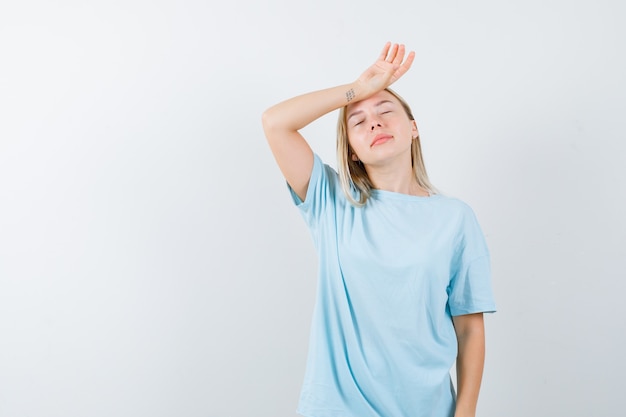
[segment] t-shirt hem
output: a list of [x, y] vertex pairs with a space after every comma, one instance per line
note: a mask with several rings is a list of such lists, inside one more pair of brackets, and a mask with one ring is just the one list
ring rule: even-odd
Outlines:
[[486, 306], [484, 307], [473, 307], [456, 309], [450, 312], [451, 316], [458, 316], [471, 314], [484, 313], [493, 313], [497, 312], [496, 306]]

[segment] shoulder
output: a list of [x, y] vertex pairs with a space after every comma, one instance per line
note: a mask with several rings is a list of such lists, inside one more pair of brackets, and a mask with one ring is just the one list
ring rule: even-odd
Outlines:
[[441, 204], [439, 208], [447, 219], [449, 226], [453, 228], [459, 236], [482, 235], [481, 227], [477, 216], [473, 208], [467, 202], [456, 197], [446, 196], [440, 196]]
[[303, 209], [310, 207], [318, 208], [315, 211], [321, 214], [329, 204], [334, 204], [340, 189], [340, 184], [337, 171], [332, 167], [324, 162], [320, 156], [314, 153], [314, 160], [311, 174], [307, 188], [305, 200], [303, 201], [292, 194], [295, 203]]
[[323, 160], [323, 158], [319, 154], [315, 153], [313, 155], [314, 158], [313, 171], [319, 170], [318, 171], [319, 174], [331, 176], [335, 177], [338, 176], [337, 170]]
[[450, 212], [461, 216], [474, 215], [474, 211], [470, 205], [463, 200], [459, 198], [453, 196], [449, 196], [444, 194], [436, 194], [435, 196], [437, 201], [443, 209], [449, 210]]
[[314, 154], [314, 164], [311, 181], [324, 191], [327, 197], [331, 197], [334, 199], [341, 189], [339, 175], [336, 169], [324, 161], [318, 154]]

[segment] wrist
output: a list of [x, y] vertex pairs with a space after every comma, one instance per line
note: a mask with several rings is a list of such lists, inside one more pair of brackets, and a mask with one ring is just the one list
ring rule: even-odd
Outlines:
[[346, 86], [345, 98], [347, 103], [351, 103], [363, 100], [373, 95], [379, 91], [373, 91], [365, 84], [358, 80], [351, 83]]

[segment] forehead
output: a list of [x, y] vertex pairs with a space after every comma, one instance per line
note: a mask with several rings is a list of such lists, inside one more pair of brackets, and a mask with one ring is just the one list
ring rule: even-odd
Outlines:
[[368, 98], [349, 105], [346, 108], [346, 112], [349, 116], [349, 114], [362, 109], [375, 106], [382, 101], [390, 101], [398, 104], [397, 98], [392, 94], [385, 90], [379, 92]]

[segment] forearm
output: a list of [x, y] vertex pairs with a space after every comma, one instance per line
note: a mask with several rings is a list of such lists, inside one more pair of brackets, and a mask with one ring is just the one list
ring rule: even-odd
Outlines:
[[298, 131], [314, 121], [328, 113], [344, 106], [350, 102], [366, 98], [369, 93], [357, 82], [341, 85], [300, 95], [281, 102], [273, 106], [266, 110], [263, 116], [263, 123], [266, 130], [275, 130]]
[[484, 329], [481, 313], [480, 317], [475, 317], [471, 319], [473, 323], [469, 325], [457, 326], [461, 328], [457, 331], [458, 347], [458, 352], [456, 368], [457, 374], [457, 401], [455, 417], [474, 417], [476, 413], [476, 409], [484, 367], [485, 353], [485, 342]]
[[392, 44], [388, 42], [383, 49], [376, 62], [357, 78], [354, 82], [308, 93], [291, 98], [275, 105], [266, 110], [263, 115], [263, 125], [266, 133], [293, 133], [303, 128], [324, 115], [351, 103], [365, 99], [389, 86], [404, 74], [411, 66], [415, 56], [414, 52], [410, 52], [405, 60], [405, 45]]

